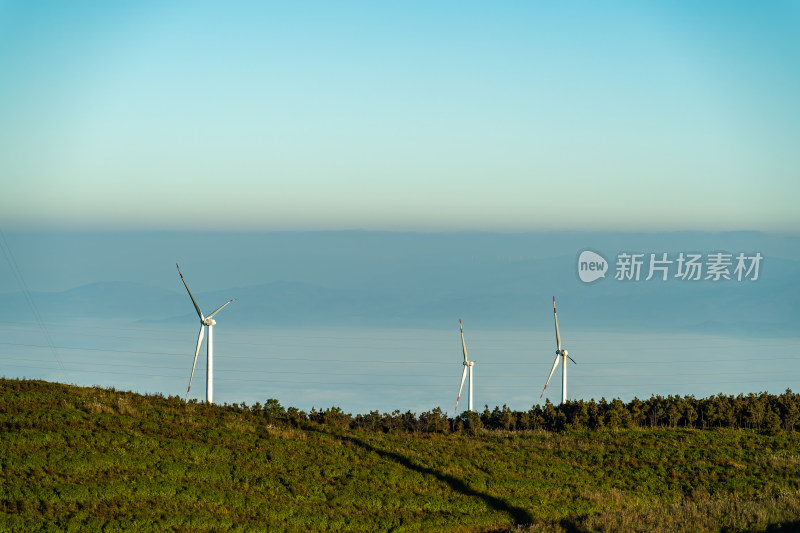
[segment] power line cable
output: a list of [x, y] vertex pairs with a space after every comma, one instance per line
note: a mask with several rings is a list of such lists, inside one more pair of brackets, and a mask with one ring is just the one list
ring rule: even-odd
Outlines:
[[0, 246], [7, 261], [18, 284], [22, 290], [29, 305], [34, 315], [35, 320], [43, 335], [61, 371], [66, 382], [67, 380], [66, 370], [44, 322], [31, 292], [28, 287], [15, 259], [6, 239], [4, 232], [0, 228]]

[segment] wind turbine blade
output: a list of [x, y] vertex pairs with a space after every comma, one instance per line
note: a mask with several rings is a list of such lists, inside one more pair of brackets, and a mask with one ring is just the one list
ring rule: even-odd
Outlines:
[[192, 294], [181, 272], [177, 263], [175, 264], [178, 269], [179, 274], [193, 303], [199, 317], [200, 317], [201, 321], [205, 319], [200, 308], [198, 304]]
[[465, 364], [464, 369], [462, 375], [461, 384], [457, 400], [455, 411], [457, 414], [458, 404], [460, 400], [460, 396], [463, 389], [463, 387], [467, 373], [468, 368]]
[[[459, 319], [460, 330], [461, 334], [462, 344], [463, 353], [465, 362], [468, 362], [467, 355], [467, 350], [465, 344], [464, 338], [463, 329], [461, 322], [461, 319]], [[462, 382], [463, 384], [463, 379]]]
[[554, 317], [555, 321], [555, 327], [557, 343], [557, 348], [560, 353], [561, 350], [561, 342], [557, 318], [555, 301], [555, 297], [553, 296]]
[[216, 314], [222, 309], [229, 304], [234, 301], [236, 300], [234, 299], [232, 299], [230, 300], [221, 306], [207, 317], [207, 318], [211, 318]]
[[577, 364], [572, 357], [567, 355], [567, 358], [575, 364]]
[[204, 335], [204, 330], [205, 326], [201, 325], [195, 354], [194, 361], [190, 378], [189, 387], [188, 385], [185, 401], [187, 400], [190, 389], [197, 362], [199, 353], [203, 339]]
[[545, 386], [540, 397], [541, 399], [543, 396], [543, 394], [547, 387], [552, 376], [557, 368], [560, 357], [560, 353], [556, 356], [555, 361]]

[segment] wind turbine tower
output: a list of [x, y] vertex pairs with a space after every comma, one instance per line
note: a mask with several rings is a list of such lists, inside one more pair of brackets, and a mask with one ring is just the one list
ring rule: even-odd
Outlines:
[[457, 414], [458, 405], [467, 373], [469, 373], [468, 411], [473, 411], [473, 370], [474, 362], [468, 360], [467, 352], [465, 344], [462, 324], [460, 318], [459, 320], [464, 360], [463, 364], [464, 368], [462, 374], [462, 378], [456, 405], [455, 410]]
[[575, 364], [577, 363], [568, 355], [567, 350], [562, 350], [561, 342], [557, 318], [555, 299], [553, 295], [553, 302], [555, 325], [556, 338], [557, 344], [556, 357], [548, 379], [540, 397], [542, 397], [559, 363], [559, 359], [563, 359], [562, 393], [562, 404], [566, 402], [567, 394], [567, 358]]
[[213, 318], [218, 312], [229, 304], [235, 300], [232, 299], [225, 303], [208, 316], [204, 316], [199, 306], [191, 292], [181, 272], [179, 267], [176, 263], [180, 277], [192, 301], [201, 323], [189, 384], [187, 391], [185, 400], [187, 399], [191, 386], [199, 353], [203, 339], [205, 329], [208, 329], [208, 338], [206, 343], [207, 349], [207, 375], [206, 402], [210, 404], [213, 403], [213, 326], [217, 323]]

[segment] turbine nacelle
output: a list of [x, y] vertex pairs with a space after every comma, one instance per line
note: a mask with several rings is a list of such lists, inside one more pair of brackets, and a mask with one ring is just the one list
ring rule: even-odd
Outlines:
[[204, 319], [203, 318], [202, 323], [206, 326], [212, 326], [216, 325], [216, 321], [212, 318], [209, 317]]

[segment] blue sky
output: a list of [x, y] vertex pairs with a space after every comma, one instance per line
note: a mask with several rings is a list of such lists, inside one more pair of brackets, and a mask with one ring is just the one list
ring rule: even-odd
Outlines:
[[0, 198], [0, 227], [58, 229], [312, 230], [316, 229], [541, 231], [552, 230], [726, 230], [799, 231], [796, 201], [800, 192], [800, 69], [800, 5], [795, 2], [713, 2], [432, 3], [94, 2], [42, 2], [0, 2], [0, 172], [4, 191]]

